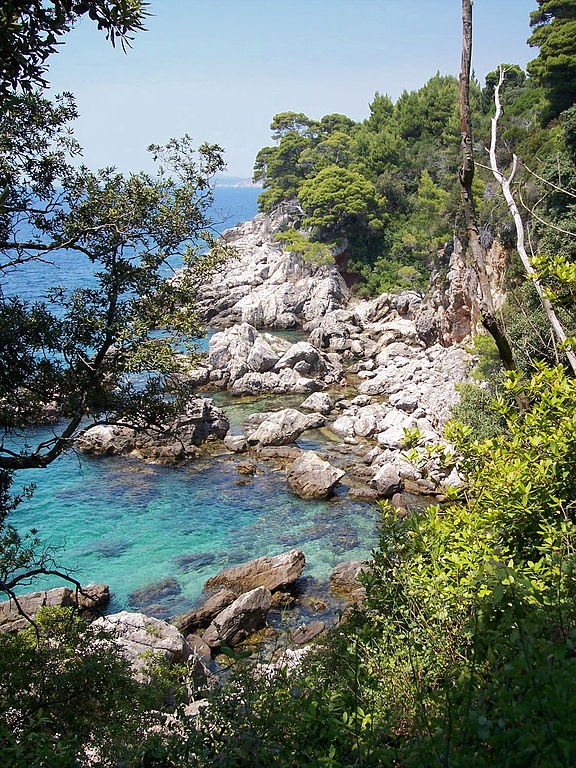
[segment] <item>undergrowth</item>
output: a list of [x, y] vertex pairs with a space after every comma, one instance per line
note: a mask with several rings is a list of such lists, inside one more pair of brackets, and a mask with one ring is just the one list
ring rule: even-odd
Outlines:
[[508, 376], [503, 384], [510, 395], [522, 392], [531, 409], [520, 415], [507, 397], [495, 404], [507, 427], [501, 435], [477, 441], [468, 427], [453, 423], [448, 434], [456, 446], [466, 483], [463, 489], [451, 491], [452, 500], [400, 521], [384, 507], [382, 533], [372, 573], [364, 577], [368, 595], [364, 607], [333, 631], [323, 649], [315, 651], [296, 672], [256, 675], [244, 668], [214, 700], [185, 741], [171, 747], [170, 765], [227, 766], [302, 766], [419, 768], [448, 767], [552, 768], [575, 765], [576, 757], [576, 725], [573, 683], [576, 673], [576, 640], [574, 570], [576, 463], [576, 384], [559, 368], [540, 367], [532, 377]]

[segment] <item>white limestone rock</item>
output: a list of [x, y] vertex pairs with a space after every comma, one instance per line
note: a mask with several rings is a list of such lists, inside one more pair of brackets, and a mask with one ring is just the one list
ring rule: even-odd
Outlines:
[[140, 613], [133, 613], [126, 611], [102, 617], [93, 622], [92, 627], [95, 631], [102, 630], [110, 634], [116, 644], [130, 663], [133, 671], [140, 678], [145, 678], [150, 665], [154, 658], [161, 658], [171, 663], [186, 662], [190, 656], [190, 648], [185, 638], [173, 625], [156, 618], [150, 617]]
[[311, 411], [320, 413], [326, 415], [330, 413], [334, 406], [333, 400], [328, 394], [320, 392], [315, 392], [309, 396], [301, 403], [300, 408]]
[[304, 414], [294, 409], [288, 408], [277, 412], [269, 413], [256, 429], [247, 436], [248, 443], [252, 445], [284, 445], [294, 442], [305, 430], [319, 427], [324, 425], [325, 419], [320, 413]]
[[275, 234], [293, 223], [289, 212], [276, 211], [272, 214], [259, 214], [254, 219], [224, 232], [222, 238], [236, 250], [238, 258], [229, 261], [226, 268], [201, 287], [196, 305], [199, 312], [213, 327], [224, 327], [236, 323], [248, 323], [259, 328], [294, 328], [344, 305], [348, 297], [348, 288], [335, 265], [322, 265], [306, 262], [296, 253], [285, 251], [275, 239]]
[[292, 492], [304, 499], [319, 499], [328, 497], [337, 483], [344, 476], [345, 472], [334, 467], [329, 463], [323, 460], [313, 451], [305, 451], [291, 466], [288, 471], [287, 478], [288, 486]]

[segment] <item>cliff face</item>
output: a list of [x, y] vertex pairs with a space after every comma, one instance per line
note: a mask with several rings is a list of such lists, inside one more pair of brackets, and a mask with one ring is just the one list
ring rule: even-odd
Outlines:
[[[222, 328], [245, 322], [259, 329], [291, 329], [301, 327], [311, 331], [334, 311], [358, 308], [358, 302], [351, 302], [350, 291], [337, 264], [321, 265], [304, 261], [298, 254], [285, 251], [274, 236], [293, 224], [289, 210], [282, 210], [269, 214], [262, 214], [225, 232], [222, 238], [238, 252], [238, 258], [227, 263], [224, 269], [201, 289], [196, 307], [209, 326]], [[447, 346], [469, 340], [480, 327], [475, 273], [466, 260], [461, 243], [455, 238], [439, 256], [446, 266], [433, 275], [432, 288], [426, 299], [409, 291], [397, 296], [384, 294], [368, 303], [378, 315], [378, 307], [393, 304], [400, 315], [414, 321], [421, 339], [428, 345], [436, 343]], [[505, 297], [502, 288], [502, 280], [507, 261], [507, 252], [495, 240], [487, 252], [487, 266], [496, 308], [501, 308]]]
[[[476, 276], [472, 267], [467, 261], [460, 241], [455, 237], [441, 255], [447, 262], [446, 275], [438, 271], [432, 276], [432, 289], [428, 298], [425, 323], [421, 320], [422, 325], [427, 323], [439, 342], [445, 346], [470, 339], [482, 327], [478, 307], [478, 288]], [[487, 250], [486, 263], [495, 309], [501, 310], [506, 296], [503, 287], [504, 274], [509, 260], [509, 252], [495, 239]]]

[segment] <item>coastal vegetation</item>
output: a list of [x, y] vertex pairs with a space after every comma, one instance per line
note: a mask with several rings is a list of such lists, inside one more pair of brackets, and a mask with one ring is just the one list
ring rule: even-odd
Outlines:
[[[40, 611], [30, 629], [0, 638], [0, 745], [5, 765], [56, 768], [94, 766], [233, 768], [331, 766], [561, 768], [576, 763], [574, 701], [576, 594], [576, 384], [563, 352], [573, 346], [576, 332], [576, 100], [574, 70], [576, 55], [576, 5], [573, 0], [539, 0], [529, 42], [540, 50], [526, 72], [510, 64], [470, 84], [469, 102], [477, 170], [472, 183], [478, 240], [485, 251], [496, 242], [508, 256], [501, 321], [512, 347], [515, 369], [503, 372], [494, 343], [483, 333], [470, 342], [477, 359], [476, 380], [465, 385], [444, 446], [422, 448], [418, 431], [405, 434], [406, 460], [456, 467], [464, 481], [422, 512], [400, 516], [388, 502], [380, 502], [380, 538], [370, 570], [361, 577], [367, 595], [294, 669], [256, 665], [247, 651], [222, 648], [230, 666], [228, 677], [194, 718], [183, 712], [183, 691], [195, 691], [189, 668], [158, 663], [146, 679], [136, 679], [116, 646], [67, 609]], [[160, 162], [159, 176], [76, 169], [69, 160], [79, 150], [66, 129], [76, 110], [70, 95], [51, 103], [36, 87], [44, 85], [45, 61], [74, 20], [87, 13], [113, 39], [125, 40], [145, 23], [145, 4], [128, 0], [41, 4], [13, 1], [0, 11], [7, 55], [0, 59], [0, 272], [5, 273], [68, 248], [94, 264], [94, 284], [67, 296], [56, 290], [49, 306], [1, 296], [0, 413], [6, 436], [37, 419], [47, 399], [55, 401], [65, 423], [52, 439], [22, 452], [4, 444], [0, 450], [0, 589], [12, 597], [19, 582], [53, 569], [53, 553], [41, 549], [34, 530], [24, 538], [10, 524], [10, 515], [30, 490], [14, 495], [10, 484], [14, 469], [47, 467], [68, 445], [88, 412], [105, 421], [120, 411], [150, 428], [175, 412], [191, 393], [185, 388], [166, 399], [162, 376], [180, 372], [171, 350], [200, 331], [195, 314], [181, 312], [221, 254], [209, 232], [210, 177], [222, 167], [220, 148], [206, 144], [194, 155], [188, 138], [150, 149]], [[423, 293], [443, 283], [455, 239], [468, 246], [471, 224], [463, 217], [458, 180], [461, 136], [457, 78], [435, 74], [422, 88], [393, 100], [377, 93], [364, 123], [336, 113], [316, 120], [292, 111], [274, 116], [271, 126], [276, 144], [257, 153], [254, 179], [264, 184], [259, 207], [267, 213], [285, 205], [291, 222], [275, 241], [311, 262], [326, 263], [336, 256], [363, 296], [408, 289]], [[501, 169], [521, 161], [515, 189], [530, 236], [532, 268], [569, 335], [564, 345], [556, 343], [535, 289], [514, 252], [517, 234], [482, 147], [489, 145], [495, 92], [503, 103], [496, 154]], [[168, 260], [177, 255], [192, 266], [187, 281], [166, 281]], [[156, 371], [143, 389], [134, 387], [130, 374]], [[202, 257], [199, 237], [213, 248]]]

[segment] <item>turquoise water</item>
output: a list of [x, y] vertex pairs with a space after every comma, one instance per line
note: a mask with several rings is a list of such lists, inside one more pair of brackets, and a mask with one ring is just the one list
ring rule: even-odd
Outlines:
[[[35, 527], [44, 545], [58, 548], [54, 558], [83, 583], [106, 582], [114, 595], [110, 611], [131, 608], [164, 618], [190, 608], [199, 597], [205, 580], [225, 567], [265, 554], [276, 554], [296, 546], [304, 550], [308, 563], [305, 574], [325, 580], [335, 563], [368, 555], [376, 543], [375, 528], [378, 515], [374, 506], [337, 499], [326, 502], [303, 501], [289, 493], [283, 474], [264, 464], [246, 486], [236, 484], [241, 476], [234, 467], [242, 457], [222, 456], [181, 467], [156, 466], [121, 458], [89, 458], [70, 452], [45, 469], [18, 473], [18, 484], [36, 483], [32, 498], [21, 503], [11, 520], [23, 532]], [[40, 299], [53, 278], [70, 286], [87, 284], [91, 277], [85, 263], [75, 258], [64, 268], [49, 273], [47, 265], [30, 266], [26, 274], [12, 278], [11, 290], [31, 299]], [[227, 409], [234, 433], [238, 431], [245, 416], [256, 411], [299, 405], [304, 396], [232, 401], [220, 392], [214, 398]], [[216, 189], [216, 208], [228, 210], [228, 227], [255, 214], [258, 189]], [[133, 592], [168, 578], [158, 595], [131, 596]], [[34, 582], [33, 588], [52, 587], [62, 582], [50, 579]], [[302, 448], [319, 448], [318, 437], [302, 441]]]
[[[195, 462], [185, 467], [164, 467], [121, 458], [88, 458], [71, 452], [46, 469], [18, 473], [19, 482], [37, 484], [33, 497], [20, 506], [12, 519], [22, 532], [35, 527], [44, 544], [60, 547], [55, 560], [66, 565], [82, 583], [106, 582], [114, 594], [111, 610], [144, 608], [147, 613], [163, 617], [189, 609], [199, 597], [205, 580], [223, 568], [265, 554], [276, 554], [296, 546], [304, 551], [309, 562], [305, 573], [324, 580], [337, 562], [367, 556], [375, 543], [376, 510], [374, 505], [352, 503], [338, 498], [325, 502], [303, 501], [289, 492], [282, 474], [267, 466], [245, 485], [236, 485], [240, 476], [234, 465], [243, 457], [222, 456]], [[161, 599], [131, 600], [129, 593], [170, 577], [177, 583]], [[203, 561], [182, 562], [179, 557], [204, 554]], [[57, 585], [55, 578], [35, 583], [36, 588]]]

